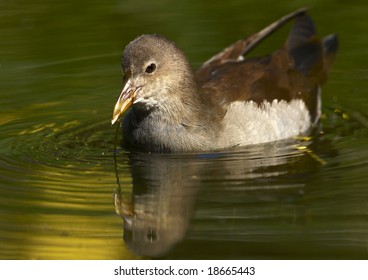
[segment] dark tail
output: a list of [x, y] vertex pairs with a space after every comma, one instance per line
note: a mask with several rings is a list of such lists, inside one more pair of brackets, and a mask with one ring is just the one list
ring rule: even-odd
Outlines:
[[288, 53], [294, 64], [294, 68], [307, 76], [318, 73], [321, 77], [325, 76], [333, 61], [338, 48], [338, 40], [336, 35], [330, 35], [326, 37], [321, 41], [317, 35], [314, 24], [310, 17], [305, 13], [300, 15], [295, 19], [295, 23], [288, 37], [287, 44]]
[[314, 24], [310, 17], [305, 12], [295, 18], [295, 23], [289, 35], [286, 45], [290, 61], [293, 65], [293, 69], [301, 73], [305, 76], [304, 83], [308, 84], [306, 90], [309, 94], [304, 94], [302, 97], [309, 110], [312, 122], [317, 125], [320, 114], [320, 85], [325, 82], [327, 78], [327, 74], [335, 57], [338, 47], [338, 39], [336, 35], [329, 35], [322, 40], [317, 36]]
[[323, 42], [325, 61], [325, 68], [327, 72], [330, 69], [336, 55], [338, 48], [338, 38], [336, 34], [331, 34], [323, 38]]

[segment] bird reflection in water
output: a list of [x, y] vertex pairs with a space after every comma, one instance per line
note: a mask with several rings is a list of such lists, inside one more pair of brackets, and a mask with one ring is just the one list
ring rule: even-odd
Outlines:
[[117, 213], [124, 219], [124, 240], [128, 247], [136, 254], [141, 256], [160, 257], [170, 250], [174, 245], [184, 238], [189, 226], [190, 221], [193, 215], [196, 195], [199, 190], [197, 176], [194, 175], [198, 172], [198, 166], [193, 166], [191, 162], [193, 157], [182, 157], [179, 159], [171, 156], [158, 154], [132, 153], [130, 159], [133, 182], [132, 200], [122, 197], [121, 186], [115, 196], [115, 205]]
[[[127, 175], [119, 175], [117, 162], [118, 191], [115, 195], [115, 205], [116, 211], [124, 221], [124, 240], [128, 248], [136, 255], [150, 257], [165, 257], [177, 244], [186, 239], [188, 233], [196, 232], [194, 213], [202, 220], [215, 221], [219, 217], [207, 216], [216, 214], [217, 210], [212, 211], [203, 210], [212, 197], [222, 197], [221, 203], [231, 203], [235, 213], [243, 216], [248, 214], [243, 211], [249, 201], [263, 201], [272, 198], [276, 201], [284, 197], [297, 199], [304, 195], [304, 186], [303, 181], [292, 179], [297, 174], [318, 169], [322, 164], [313, 157], [307, 143], [299, 140], [290, 140], [252, 146], [246, 149], [217, 153], [177, 155], [167, 154], [151, 154], [140, 152], [130, 152], [130, 163], [133, 187], [131, 197], [127, 197], [127, 193], [119, 183], [119, 178]], [[223, 233], [239, 235], [239, 230], [244, 232], [244, 224], [239, 228], [233, 227], [229, 233], [225, 227], [218, 230]], [[238, 199], [243, 199], [244, 203], [240, 205]], [[215, 237], [217, 232], [210, 232]], [[232, 202], [235, 197], [238, 203]], [[199, 217], [203, 214], [207, 217]]]

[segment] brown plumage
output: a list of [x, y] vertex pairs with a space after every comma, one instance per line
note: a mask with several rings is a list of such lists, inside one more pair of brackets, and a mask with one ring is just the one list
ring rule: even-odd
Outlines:
[[[254, 101], [259, 104], [266, 100], [270, 102], [275, 99], [289, 101], [293, 99], [301, 99], [307, 104], [309, 111], [313, 112], [312, 119], [316, 118], [316, 98], [318, 87], [325, 82], [330, 67], [337, 51], [337, 37], [333, 35], [328, 36], [322, 42], [317, 35], [313, 22], [306, 13], [304, 8], [279, 20], [277, 25], [271, 25], [260, 32], [237, 42], [212, 58], [196, 71], [196, 78], [203, 92], [216, 104], [220, 99], [225, 108], [230, 103], [236, 101]], [[267, 56], [254, 58], [242, 59], [255, 45], [255, 41], [259, 42], [264, 39], [288, 20], [296, 16], [295, 23], [287, 41], [282, 48]]]

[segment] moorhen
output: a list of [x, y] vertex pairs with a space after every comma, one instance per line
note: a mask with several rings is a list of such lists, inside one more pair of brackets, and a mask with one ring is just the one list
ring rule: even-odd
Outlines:
[[[236, 42], [204, 63], [197, 71], [193, 71], [183, 52], [172, 42], [160, 35], [142, 35], [127, 45], [123, 53], [122, 64], [125, 84], [114, 109], [112, 125], [124, 114], [122, 124], [123, 138], [126, 145], [152, 152], [177, 152], [210, 151], [273, 141], [307, 134], [318, 122], [321, 113], [320, 86], [325, 80], [336, 53], [338, 45], [337, 35], [330, 35], [322, 39], [317, 36], [313, 22], [304, 8], [282, 18], [255, 34]], [[262, 40], [291, 19], [295, 19], [292, 29], [283, 47], [267, 56], [248, 58], [243, 57]]]

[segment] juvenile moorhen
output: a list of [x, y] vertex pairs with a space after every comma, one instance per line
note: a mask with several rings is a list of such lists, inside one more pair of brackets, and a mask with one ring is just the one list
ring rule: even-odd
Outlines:
[[[123, 137], [126, 144], [141, 149], [154, 152], [176, 152], [209, 151], [279, 140], [308, 133], [318, 122], [320, 115], [320, 85], [325, 81], [338, 47], [337, 35], [329, 35], [321, 40], [316, 34], [314, 24], [304, 9], [285, 16], [254, 35], [238, 41], [210, 59], [194, 72], [182, 51], [172, 42], [160, 35], [142, 35], [127, 45], [123, 53], [122, 64], [125, 84], [114, 109], [112, 125], [131, 107], [125, 115], [122, 123]], [[290, 19], [296, 19], [285, 44], [282, 48], [267, 56], [252, 58], [243, 57], [257, 44]]]

